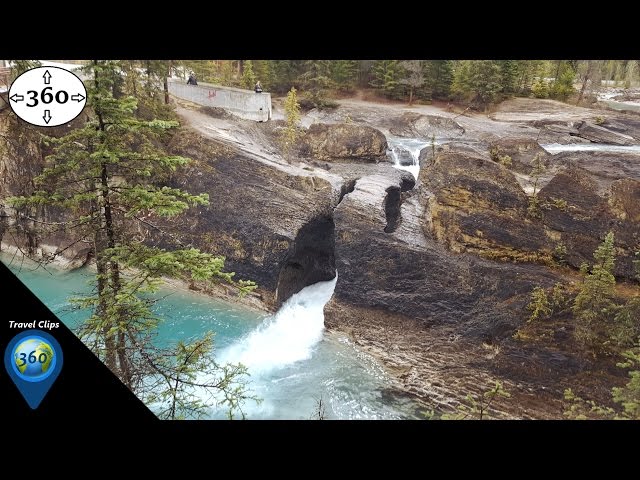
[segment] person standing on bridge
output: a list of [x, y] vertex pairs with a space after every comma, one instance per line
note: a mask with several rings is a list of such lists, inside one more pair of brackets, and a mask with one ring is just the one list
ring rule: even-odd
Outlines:
[[263, 89], [260, 81], [257, 81], [255, 85], [254, 89], [256, 93], [262, 93]]
[[197, 82], [196, 77], [194, 72], [191, 72], [188, 79], [187, 84], [190, 85], [198, 85]]

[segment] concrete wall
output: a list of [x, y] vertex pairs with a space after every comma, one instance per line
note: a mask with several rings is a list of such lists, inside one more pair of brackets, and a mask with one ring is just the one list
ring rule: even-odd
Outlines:
[[271, 103], [271, 97], [269, 93], [256, 93], [252, 91], [201, 83], [196, 86], [186, 84], [186, 81], [169, 78], [169, 92], [176, 97], [201, 105], [222, 108], [241, 118], [257, 121], [266, 121], [271, 119], [272, 110]]

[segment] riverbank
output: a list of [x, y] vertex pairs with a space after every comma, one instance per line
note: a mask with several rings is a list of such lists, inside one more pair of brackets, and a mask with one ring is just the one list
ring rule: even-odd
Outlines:
[[[382, 360], [395, 386], [433, 409], [454, 410], [469, 395], [479, 396], [499, 380], [513, 397], [496, 402], [494, 415], [511, 418], [562, 418], [562, 391], [591, 376], [590, 388], [604, 398], [612, 375], [590, 375], [611, 365], [591, 361], [572, 344], [565, 330], [535, 345], [513, 337], [529, 316], [526, 307], [534, 286], [551, 287], [563, 277], [556, 266], [573, 270], [588, 261], [608, 230], [615, 229], [618, 258], [615, 274], [621, 279], [631, 280], [640, 178], [640, 162], [634, 146], [640, 144], [640, 122], [633, 116], [571, 106], [550, 100], [515, 99], [505, 102], [489, 115], [475, 113], [455, 114], [431, 105], [380, 104], [345, 98], [334, 111], [309, 110], [300, 122], [308, 128], [303, 148], [286, 156], [278, 149], [278, 121], [265, 124], [212, 116], [193, 107], [177, 106], [184, 128], [171, 140], [170, 152], [192, 158], [194, 163], [171, 179], [175, 186], [211, 196], [211, 205], [191, 211], [179, 224], [186, 243], [227, 258], [227, 269], [261, 285], [258, 294], [248, 298], [262, 311], [275, 312], [300, 291], [338, 275], [334, 294], [324, 309], [327, 328], [348, 334], [352, 343]], [[534, 194], [544, 201], [539, 216], [529, 215]], [[234, 292], [215, 288], [208, 294], [232, 297]], [[202, 289], [200, 285], [182, 284], [179, 288]], [[545, 173], [532, 172], [539, 160]], [[393, 149], [385, 159], [385, 146]]]

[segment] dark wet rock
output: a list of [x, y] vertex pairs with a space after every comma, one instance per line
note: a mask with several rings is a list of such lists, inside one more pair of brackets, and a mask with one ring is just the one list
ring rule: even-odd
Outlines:
[[543, 224], [557, 233], [557, 242], [566, 246], [567, 254], [565, 260], [568, 264], [578, 268], [584, 262], [593, 263], [593, 253], [609, 231], [614, 232], [618, 251], [615, 272], [617, 276], [632, 279], [634, 275], [633, 263], [635, 250], [640, 242], [640, 230], [636, 219], [638, 215], [637, 200], [640, 196], [640, 180], [623, 179], [612, 183], [610, 194], [599, 195], [595, 178], [587, 171], [576, 166], [572, 166], [560, 172], [540, 191], [539, 198], [542, 203], [548, 206], [544, 213]]
[[[275, 307], [289, 296], [310, 284], [333, 277], [332, 242], [330, 217], [334, 195], [331, 184], [317, 177], [296, 176], [263, 164], [213, 140], [205, 139], [192, 132], [185, 132], [175, 137], [170, 147], [173, 153], [190, 156], [194, 161], [174, 177], [175, 186], [194, 192], [209, 193], [211, 206], [198, 208], [178, 220], [186, 242], [205, 251], [226, 256], [226, 270], [236, 272], [236, 278], [253, 280], [258, 283], [266, 304]], [[162, 246], [164, 239], [157, 239]]]

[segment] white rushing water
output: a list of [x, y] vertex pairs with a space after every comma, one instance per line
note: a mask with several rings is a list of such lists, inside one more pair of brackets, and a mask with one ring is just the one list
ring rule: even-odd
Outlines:
[[387, 138], [389, 149], [389, 153], [393, 161], [396, 168], [410, 172], [417, 179], [420, 171], [419, 158], [421, 150], [431, 143], [418, 139], [394, 137], [388, 136]]
[[547, 151], [552, 154], [563, 152], [594, 151], [622, 153], [640, 153], [640, 145], [623, 146], [607, 144], [599, 144], [587, 143], [585, 144], [542, 144], [541, 146]]
[[222, 351], [217, 359], [223, 362], [240, 363], [247, 366], [252, 375], [264, 374], [302, 360], [311, 358], [314, 348], [322, 339], [324, 328], [324, 307], [333, 294], [337, 280], [337, 274], [333, 280], [318, 283], [306, 287], [287, 300], [275, 314], [244, 338]]

